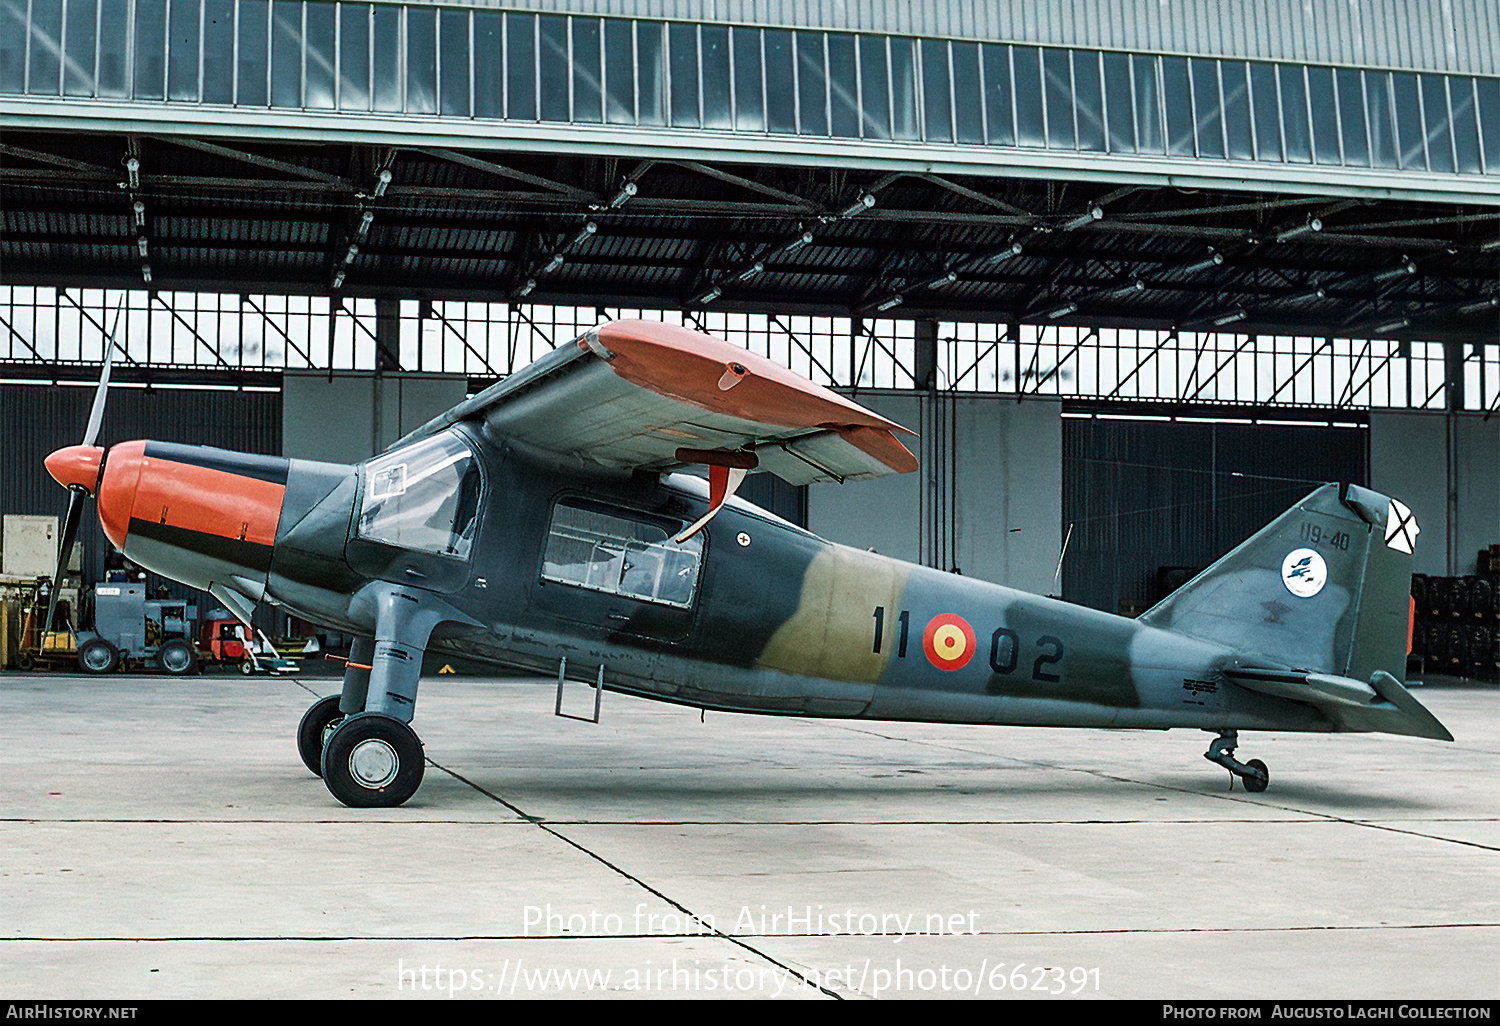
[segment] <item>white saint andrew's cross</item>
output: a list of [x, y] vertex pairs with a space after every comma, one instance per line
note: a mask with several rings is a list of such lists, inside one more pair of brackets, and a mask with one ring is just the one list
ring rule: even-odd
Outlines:
[[1401, 502], [1391, 498], [1389, 505], [1385, 535], [1385, 542], [1391, 548], [1403, 553], [1412, 554], [1420, 529], [1413, 512]]

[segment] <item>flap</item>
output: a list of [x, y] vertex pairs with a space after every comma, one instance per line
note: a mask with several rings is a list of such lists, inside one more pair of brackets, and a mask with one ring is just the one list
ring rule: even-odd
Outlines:
[[482, 419], [493, 434], [521, 442], [530, 448], [621, 469], [664, 470], [684, 465], [678, 449], [754, 453], [761, 467], [794, 484], [861, 479], [916, 470], [916, 459], [895, 436], [910, 431], [767, 359], [699, 333], [659, 322], [623, 321], [602, 325], [440, 416], [398, 442], [399, 446], [467, 419]]

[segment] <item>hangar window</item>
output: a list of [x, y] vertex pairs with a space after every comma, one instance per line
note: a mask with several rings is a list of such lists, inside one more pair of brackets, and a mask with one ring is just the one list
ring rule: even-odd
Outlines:
[[[96, 46], [96, 9], [93, 3], [80, 4], [76, 2], [68, 4], [65, 28], [67, 49], [72, 52], [92, 55]], [[63, 92], [67, 95], [90, 96], [94, 90], [93, 66], [91, 61], [86, 63], [75, 60], [64, 61]]]
[[[35, 0], [31, 5], [31, 27], [29, 66], [27, 77], [27, 91], [31, 93], [56, 95], [58, 91], [61, 62], [55, 41], [61, 38], [62, 9], [61, 0]], [[27, 5], [10, 5], [14, 17], [17, 13], [24, 19], [24, 11], [15, 11], [16, 6], [23, 7]]]
[[673, 541], [664, 527], [620, 511], [611, 512], [565, 500], [555, 505], [542, 567], [542, 579], [681, 608], [690, 607], [695, 593], [702, 553], [701, 534], [681, 544]]
[[572, 34], [572, 121], [580, 123], [602, 123], [603, 111], [601, 30], [599, 21], [589, 18], [570, 18]]
[[828, 135], [827, 103], [828, 99], [824, 54], [824, 33], [796, 32], [794, 36], [799, 103], [799, 130], [801, 134]]
[[994, 44], [895, 34], [736, 26], [680, 20], [471, 9], [472, 5], [404, 0], [0, 0], [0, 19], [14, 31], [0, 33], [0, 93], [322, 111], [337, 109], [411, 115], [656, 127], [1188, 157], [1470, 175], [1500, 175], [1500, 81], [1496, 77], [1191, 56], [1133, 54], [1078, 47]]
[[361, 538], [402, 548], [467, 559], [473, 539], [481, 495], [481, 473], [472, 452], [462, 439], [451, 432], [423, 440], [370, 461], [364, 468], [363, 499], [355, 531]]
[[734, 75], [735, 129], [742, 131], [763, 131], [765, 126], [764, 101], [764, 78], [762, 66], [761, 35], [759, 29], [735, 28], [732, 33]]
[[[856, 138], [860, 135], [861, 110], [859, 102], [856, 42], [851, 35], [828, 35], [827, 40], [829, 75], [831, 133], [836, 136]], [[981, 108], [976, 104], [971, 109], [980, 117]]]
[[516, 120], [537, 120], [535, 49], [536, 45], [535, 18], [531, 16], [506, 13], [504, 26], [506, 57], [506, 75], [507, 117]]

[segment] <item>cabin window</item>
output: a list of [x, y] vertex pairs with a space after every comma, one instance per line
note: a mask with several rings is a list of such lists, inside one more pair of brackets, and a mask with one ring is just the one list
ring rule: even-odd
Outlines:
[[481, 492], [480, 470], [469, 447], [456, 435], [449, 433], [426, 439], [370, 461], [365, 467], [363, 500], [356, 530], [360, 538], [397, 547], [463, 559], [468, 557], [474, 535]]
[[667, 529], [654, 523], [565, 501], [555, 506], [542, 568], [542, 579], [680, 608], [689, 608], [694, 598], [702, 552], [701, 534], [680, 545], [672, 540]]

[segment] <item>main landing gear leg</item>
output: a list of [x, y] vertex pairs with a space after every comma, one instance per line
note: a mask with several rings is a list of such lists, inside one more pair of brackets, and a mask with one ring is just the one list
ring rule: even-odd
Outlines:
[[348, 675], [339, 708], [344, 717], [328, 737], [321, 753], [321, 775], [333, 796], [350, 807], [396, 807], [406, 802], [421, 785], [425, 764], [422, 743], [411, 727], [424, 650], [435, 626], [447, 620], [476, 623], [430, 593], [377, 581], [362, 590], [351, 605], [374, 623], [374, 637], [365, 660], [355, 660], [351, 651], [351, 664], [368, 662], [369, 668], [361, 696], [359, 682]]
[[298, 730], [298, 750], [303, 762], [314, 775], [321, 776], [322, 751], [335, 728], [349, 715], [363, 711], [367, 696], [374, 642], [365, 638], [356, 638], [352, 644], [345, 672], [341, 694], [320, 699], [309, 708], [302, 720]]
[[1211, 744], [1204, 757], [1209, 760], [1222, 766], [1241, 779], [1247, 792], [1257, 793], [1265, 791], [1269, 783], [1269, 771], [1261, 760], [1251, 760], [1246, 763], [1241, 763], [1234, 758], [1233, 754], [1238, 744], [1236, 730], [1226, 730]]
[[343, 681], [343, 687], [338, 706], [342, 715], [347, 716], [364, 710], [370, 681], [374, 644], [372, 639], [357, 637], [352, 641]]

